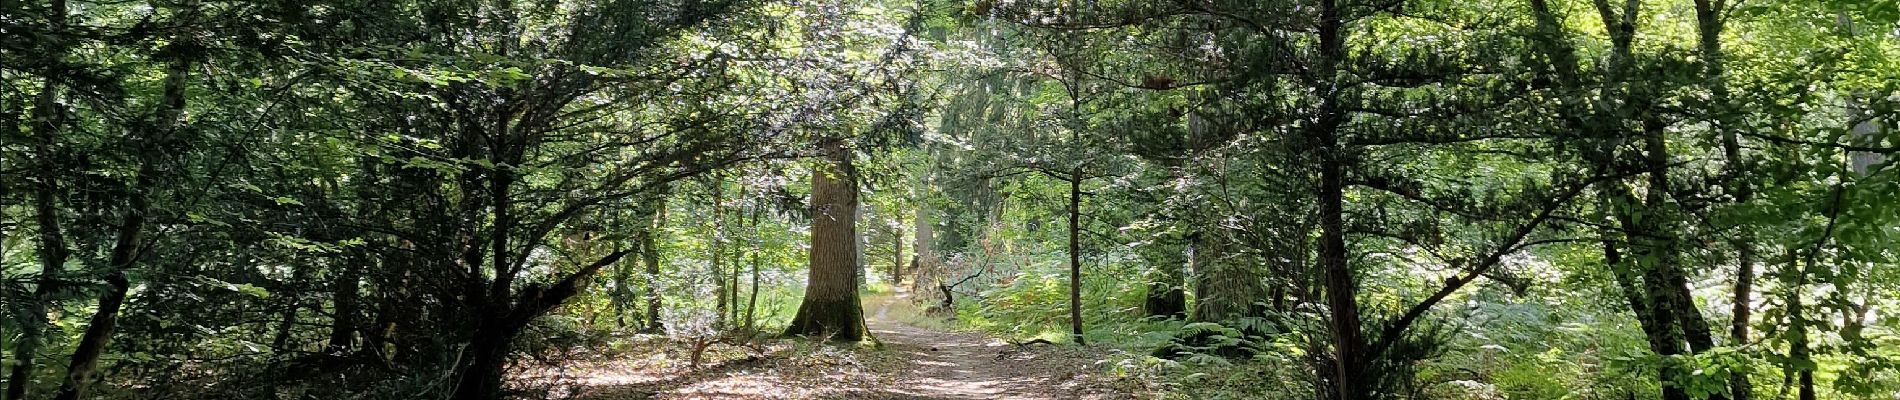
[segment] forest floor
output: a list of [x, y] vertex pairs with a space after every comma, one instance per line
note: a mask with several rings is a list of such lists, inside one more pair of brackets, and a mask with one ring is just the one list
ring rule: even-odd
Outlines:
[[681, 351], [653, 352], [647, 357], [602, 360], [561, 367], [558, 372], [543, 376], [559, 376], [559, 386], [571, 388], [551, 394], [590, 400], [655, 399], [888, 399], [919, 400], [1007, 399], [1047, 400], [1062, 399], [1131, 399], [1135, 396], [1118, 391], [1100, 373], [1100, 358], [1085, 348], [1047, 344], [1019, 345], [975, 333], [921, 327], [903, 320], [912, 318], [908, 300], [900, 296], [876, 296], [867, 301], [867, 323], [882, 346], [827, 345], [795, 340], [774, 341], [751, 349], [736, 347], [713, 351], [698, 369], [683, 365]]

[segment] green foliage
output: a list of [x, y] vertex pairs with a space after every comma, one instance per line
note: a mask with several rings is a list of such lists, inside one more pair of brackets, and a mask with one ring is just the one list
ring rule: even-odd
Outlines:
[[[1885, 398], [1900, 390], [1900, 230], [1900, 147], [1900, 0], [1682, 1], [851, 1], [697, 0], [518, 1], [210, 0], [96, 2], [0, 0], [0, 362], [32, 399], [67, 390], [100, 398], [495, 397], [511, 362], [550, 363], [665, 335], [692, 341], [776, 331], [793, 318], [807, 277], [811, 163], [820, 144], [839, 143], [857, 163], [862, 287], [873, 297], [908, 291], [916, 303], [893, 311], [914, 323], [1069, 343], [1070, 258], [1078, 259], [1084, 350], [1104, 357], [1101, 368], [1163, 398], [1322, 398], [1571, 399], [1736, 396], [1737, 384], [1761, 398], [1810, 390], [1820, 398]], [[932, 308], [946, 286], [955, 300], [948, 311]]]

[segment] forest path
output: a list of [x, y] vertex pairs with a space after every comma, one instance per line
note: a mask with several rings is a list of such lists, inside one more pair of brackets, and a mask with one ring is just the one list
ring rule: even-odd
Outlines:
[[888, 312], [894, 301], [907, 301], [907, 294], [899, 294], [872, 305], [876, 310], [867, 320], [867, 326], [888, 351], [903, 355], [903, 370], [891, 371], [898, 384], [889, 393], [908, 399], [1045, 399], [1073, 398], [1058, 389], [1075, 387], [1078, 383], [1073, 375], [1063, 373], [1049, 365], [1038, 365], [1039, 355], [1031, 349], [1018, 349], [1016, 345], [975, 333], [963, 332], [948, 332], [917, 327], [891, 318]]
[[712, 362], [699, 368], [687, 368], [663, 354], [570, 367], [566, 372], [579, 385], [574, 393], [579, 400], [675, 399], [740, 400], [780, 399], [971, 400], [1010, 399], [1037, 400], [1072, 399], [1108, 400], [1133, 398], [1116, 392], [1094, 372], [1099, 349], [1046, 345], [1019, 346], [978, 333], [945, 331], [904, 323], [905, 317], [915, 311], [904, 294], [873, 296], [865, 303], [868, 327], [883, 346], [879, 349], [791, 342], [775, 345], [774, 355], [763, 357], [738, 356]]

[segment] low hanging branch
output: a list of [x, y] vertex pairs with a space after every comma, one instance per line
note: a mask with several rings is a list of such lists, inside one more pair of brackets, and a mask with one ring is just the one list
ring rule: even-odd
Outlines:
[[1534, 244], [1545, 243], [1541, 241], [1525, 242], [1530, 234], [1552, 218], [1559, 209], [1597, 183], [1624, 177], [1620, 176], [1601, 176], [1577, 184], [1547, 200], [1537, 214], [1514, 230], [1506, 240], [1477, 262], [1463, 274], [1445, 279], [1445, 285], [1422, 301], [1411, 307], [1395, 321], [1385, 327], [1371, 347], [1371, 354], [1381, 354], [1403, 336], [1404, 332], [1437, 304], [1478, 278], [1486, 275], [1508, 255]]
[[978, 277], [991, 270], [991, 259], [995, 253], [987, 246], [985, 246], [985, 256], [982, 264], [976, 268], [974, 272], [952, 284], [947, 284], [939, 283], [938, 285], [943, 294], [943, 299], [941, 303], [941, 307], [946, 310], [954, 308], [954, 289]]
[[577, 270], [559, 281], [543, 286], [536, 286], [526, 289], [516, 307], [509, 314], [509, 324], [525, 325], [534, 318], [544, 314], [559, 306], [569, 298], [580, 293], [586, 282], [592, 279], [593, 275], [605, 267], [613, 264], [625, 256], [632, 253], [632, 250], [617, 250]]

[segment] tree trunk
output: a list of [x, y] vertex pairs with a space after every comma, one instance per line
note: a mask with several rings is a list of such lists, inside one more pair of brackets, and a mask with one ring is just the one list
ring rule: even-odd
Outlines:
[[1158, 260], [1154, 260], [1153, 270], [1147, 278], [1148, 283], [1143, 308], [1145, 314], [1150, 317], [1165, 318], [1186, 318], [1185, 285], [1184, 273], [1186, 260], [1187, 245], [1173, 246], [1181, 241], [1169, 240], [1169, 247], [1161, 250]]
[[[360, 311], [360, 273], [362, 265], [350, 265], [338, 273], [332, 283], [334, 309], [332, 323], [332, 329], [327, 341], [325, 353], [341, 355], [354, 349], [354, 335], [357, 329], [357, 315]], [[363, 261], [367, 262], [366, 256]]]
[[919, 199], [920, 206], [916, 209], [913, 219], [914, 231], [913, 257], [910, 271], [912, 275], [911, 292], [916, 293], [924, 293], [918, 289], [927, 287], [932, 273], [931, 269], [935, 267], [934, 260], [935, 255], [932, 250], [932, 242], [934, 234], [934, 226], [931, 221], [932, 215], [932, 208], [925, 199]]
[[[1345, 244], [1344, 197], [1346, 168], [1345, 149], [1340, 145], [1337, 130], [1345, 121], [1344, 107], [1335, 87], [1320, 88], [1321, 102], [1316, 121], [1309, 134], [1320, 153], [1320, 182], [1318, 201], [1321, 230], [1318, 256], [1329, 309], [1329, 332], [1333, 343], [1334, 369], [1332, 375], [1336, 399], [1342, 400], [1367, 400], [1376, 389], [1364, 372], [1373, 355], [1365, 354], [1368, 347], [1361, 325], [1359, 306], [1356, 301], [1356, 278], [1348, 262], [1348, 251]], [[1343, 23], [1341, 11], [1335, 0], [1320, 0], [1318, 33], [1320, 61], [1315, 77], [1323, 82], [1334, 82], [1339, 65], [1345, 58]]]
[[[1714, 347], [1712, 329], [1694, 302], [1685, 271], [1681, 264], [1678, 232], [1682, 231], [1675, 216], [1665, 211], [1651, 217], [1660, 225], [1649, 235], [1659, 241], [1658, 268], [1663, 274], [1669, 287], [1669, 300], [1673, 302], [1685, 337], [1689, 344], [1691, 352], [1706, 352]], [[1650, 170], [1649, 187], [1646, 191], [1648, 207], [1652, 210], [1667, 210], [1670, 206], [1667, 200], [1672, 187], [1667, 176], [1669, 168], [1669, 154], [1664, 136], [1664, 123], [1653, 119], [1645, 122], [1646, 163]]]
[[[1616, 200], [1607, 202], [1625, 233], [1624, 238], [1631, 244], [1632, 260], [1625, 264], [1619, 260], [1610, 260], [1617, 254], [1616, 246], [1605, 241], [1606, 261], [1618, 261], [1612, 266], [1619, 275], [1619, 285], [1623, 286], [1632, 308], [1643, 328], [1652, 351], [1666, 357], [1685, 353], [1680, 303], [1675, 300], [1676, 291], [1670, 285], [1671, 280], [1663, 269], [1670, 261], [1667, 244], [1656, 237], [1658, 225], [1654, 222], [1662, 218], [1628, 192], [1625, 187], [1610, 188]], [[1662, 400], [1688, 400], [1688, 395], [1678, 385], [1662, 385]], [[1658, 378], [1663, 382], [1674, 382], [1679, 380], [1676, 369], [1661, 369]]]
[[1069, 177], [1068, 229], [1069, 283], [1069, 300], [1071, 333], [1076, 344], [1086, 344], [1082, 316], [1081, 291], [1080, 246], [1079, 242], [1081, 193], [1080, 186], [1083, 179], [1083, 171], [1080, 167], [1073, 169]]
[[[378, 353], [383, 359], [391, 361], [401, 361], [414, 355], [411, 351], [412, 345], [410, 332], [414, 323], [418, 322], [408, 302], [412, 300], [411, 289], [412, 277], [407, 270], [393, 276], [386, 274], [372, 275], [377, 277], [375, 284], [378, 301], [375, 318], [369, 329], [364, 331], [366, 349]], [[416, 259], [401, 252], [397, 252], [397, 266]], [[404, 242], [401, 246], [406, 250], [413, 249], [413, 245]]]
[[[293, 296], [287, 296], [286, 303], [279, 316], [278, 327], [273, 339], [271, 347], [274, 352], [287, 353], [291, 350], [290, 343], [298, 317], [298, 312], [302, 306], [301, 300]], [[288, 282], [306, 282], [309, 268], [298, 268], [293, 271]]]
[[759, 228], [762, 215], [762, 208], [754, 204], [751, 224], [753, 235], [753, 244], [750, 256], [750, 287], [748, 299], [745, 311], [744, 325], [747, 331], [751, 331], [754, 327], [755, 321], [755, 311], [758, 299], [761, 258], [761, 254], [763, 246], [763, 235]]
[[[740, 287], [744, 256], [743, 251], [739, 246], [724, 246], [726, 250], [725, 255], [729, 268], [723, 273], [726, 277], [724, 289], [728, 295], [727, 307], [725, 314], [726, 327], [735, 327], [740, 325], [741, 312], [740, 299], [741, 294]], [[738, 226], [744, 226], [746, 217], [742, 210], [734, 209], [732, 217]], [[739, 187], [738, 196], [734, 199], [743, 199], [747, 197], [743, 179], [738, 182]], [[722, 236], [730, 233], [722, 222], [720, 231]]]
[[[1738, 254], [1737, 261], [1737, 274], [1732, 297], [1733, 304], [1729, 340], [1731, 346], [1742, 346], [1749, 343], [1752, 294], [1752, 285], [1755, 278], [1755, 258], [1752, 234], [1736, 238]], [[1734, 374], [1729, 381], [1733, 400], [1749, 400], [1753, 398], [1751, 382], [1746, 374]]]
[[712, 216], [710, 238], [710, 249], [712, 280], [715, 290], [715, 327], [722, 329], [729, 322], [726, 318], [730, 302], [733, 296], [727, 292], [728, 288], [726, 274], [722, 262], [724, 258], [722, 253], [724, 216], [723, 207], [723, 178], [716, 176], [710, 186], [712, 193]]
[[[110, 343], [129, 288], [126, 271], [134, 267], [143, 250], [147, 214], [150, 209], [149, 198], [156, 185], [162, 159], [167, 152], [184, 110], [189, 61], [181, 57], [170, 61], [164, 83], [162, 107], [148, 127], [134, 139], [138, 141], [140, 168], [133, 187], [127, 198], [128, 203], [109, 260], [112, 270], [108, 275], [97, 308], [72, 356], [67, 373], [56, 396], [55, 400], [79, 400], [92, 381], [98, 361]], [[186, 17], [195, 12], [194, 5], [188, 3], [183, 13]], [[174, 51], [186, 45], [182, 39], [170, 46]]]
[[1231, 241], [1226, 232], [1213, 228], [1191, 235], [1190, 255], [1196, 276], [1196, 301], [1192, 317], [1194, 321], [1227, 323], [1246, 317], [1263, 315], [1264, 309], [1257, 304], [1264, 296], [1266, 290], [1261, 285], [1260, 277], [1250, 264], [1231, 259]]
[[[1708, 351], [1714, 347], [1712, 329], [1694, 302], [1685, 272], [1680, 263], [1678, 233], [1681, 229], [1667, 201], [1671, 186], [1667, 176], [1669, 155], [1664, 136], [1665, 123], [1650, 117], [1643, 122], [1644, 161], [1648, 177], [1645, 205], [1647, 215], [1635, 224], [1640, 228], [1630, 238], [1631, 242], [1644, 244], [1637, 259], [1647, 272], [1646, 283], [1650, 285], [1652, 307], [1658, 321], [1674, 321], [1680, 333], [1670, 332], [1662, 339], [1672, 341], [1685, 340], [1690, 354]], [[1710, 399], [1726, 399], [1718, 395]]]
[[659, 285], [659, 275], [661, 271], [661, 259], [656, 237], [657, 231], [666, 225], [666, 201], [661, 197], [652, 201], [652, 222], [635, 234], [645, 269], [644, 278], [646, 286], [646, 318], [645, 331], [649, 333], [659, 333], [665, 329], [660, 316], [663, 300]]
[[[61, 167], [58, 162], [58, 129], [64, 123], [59, 96], [61, 85], [56, 77], [64, 75], [58, 63], [49, 63], [42, 76], [44, 80], [36, 100], [31, 124], [34, 137], [35, 178], [34, 197], [38, 239], [37, 250], [42, 268], [29, 309], [28, 320], [22, 322], [21, 336], [14, 344], [14, 365], [9, 376], [5, 400], [24, 400], [35, 366], [35, 356], [44, 339], [42, 334], [47, 327], [47, 311], [69, 254], [58, 217], [59, 186]], [[50, 29], [64, 29], [67, 11], [67, 0], [52, 0], [47, 11]], [[56, 42], [46, 56], [50, 61], [64, 58], [65, 46]]]
[[1803, 296], [1805, 289], [1807, 272], [1798, 261], [1794, 261], [1784, 280], [1789, 286], [1786, 302], [1790, 323], [1788, 335], [1789, 339], [1789, 357], [1795, 366], [1795, 374], [1798, 380], [1797, 395], [1798, 400], [1816, 400], [1812, 364], [1808, 335], [1808, 322], [1806, 318], [1805, 303]]
[[89, 324], [73, 354], [67, 373], [55, 398], [57, 400], [77, 400], [83, 397], [85, 391], [92, 381], [98, 360], [110, 343], [118, 315], [126, 297], [129, 284], [123, 270], [112, 272], [106, 279], [106, 286], [101, 295], [97, 310], [90, 319]]
[[465, 332], [470, 332], [469, 342], [458, 356], [455, 380], [451, 398], [458, 400], [492, 400], [503, 398], [504, 370], [509, 363], [514, 339], [535, 319], [555, 309], [585, 289], [601, 269], [618, 262], [633, 251], [616, 250], [555, 282], [541, 285], [531, 285], [520, 289], [518, 295], [498, 291], [503, 297], [480, 299], [471, 311], [474, 320]]
[[[1698, 39], [1710, 96], [1711, 115], [1707, 120], [1719, 135], [1727, 164], [1725, 181], [1728, 191], [1734, 194], [1734, 203], [1747, 204], [1752, 198], [1752, 188], [1746, 178], [1749, 170], [1747, 160], [1742, 157], [1738, 135], [1732, 124], [1730, 101], [1725, 76], [1724, 56], [1719, 38], [1725, 27], [1721, 12], [1726, 9], [1727, 0], [1696, 0], [1695, 5], [1698, 24]], [[1733, 287], [1729, 341], [1731, 346], [1742, 346], [1749, 342], [1749, 326], [1755, 270], [1754, 235], [1750, 226], [1742, 225], [1730, 244], [1737, 250], [1736, 282]], [[1729, 381], [1731, 397], [1735, 400], [1752, 400], [1752, 385], [1747, 374], [1732, 374]]]
[[858, 191], [850, 150], [844, 148], [841, 139], [833, 139], [824, 144], [825, 160], [814, 168], [812, 179], [812, 219], [808, 280], [805, 294], [786, 334], [828, 338], [837, 341], [856, 342], [868, 337], [857, 287], [857, 236], [855, 223]]
[[1321, 229], [1319, 258], [1325, 281], [1326, 296], [1330, 312], [1329, 328], [1334, 347], [1334, 368], [1333, 375], [1337, 398], [1341, 400], [1369, 400], [1369, 382], [1364, 381], [1362, 372], [1368, 360], [1363, 353], [1366, 347], [1356, 301], [1356, 282], [1348, 263], [1344, 239], [1343, 206], [1343, 169], [1337, 158], [1337, 149], [1328, 146], [1322, 168], [1320, 196]]
[[899, 223], [893, 230], [892, 241], [894, 254], [892, 260], [893, 263], [890, 272], [890, 284], [894, 291], [901, 285], [903, 275], [904, 255], [904, 231]]
[[502, 398], [503, 390], [504, 374], [512, 344], [510, 339], [517, 333], [506, 331], [505, 327], [485, 327], [476, 330], [471, 342], [464, 348], [460, 357], [465, 358], [452, 398], [456, 400], [496, 400]]
[[[130, 197], [129, 209], [121, 224], [117, 239], [109, 260], [113, 269], [105, 279], [105, 286], [100, 295], [98, 306], [72, 355], [67, 373], [55, 398], [59, 400], [76, 400], [82, 397], [86, 388], [91, 383], [99, 358], [110, 343], [119, 313], [122, 308], [129, 286], [125, 271], [134, 265], [140, 253], [143, 240], [145, 215], [148, 208], [147, 193], [151, 189], [157, 170], [154, 157], [149, 153], [159, 150], [147, 148], [137, 183]], [[182, 96], [182, 88], [178, 88], [177, 95]]]
[[[614, 287], [610, 295], [610, 300], [614, 309], [616, 327], [623, 330], [627, 328], [627, 313], [636, 308], [631, 304], [633, 295], [631, 287], [633, 283], [632, 270], [628, 262], [615, 263], [612, 280]], [[634, 318], [636, 325], [642, 321], [642, 317], [638, 315], [636, 311], [631, 311], [635, 313]]]

